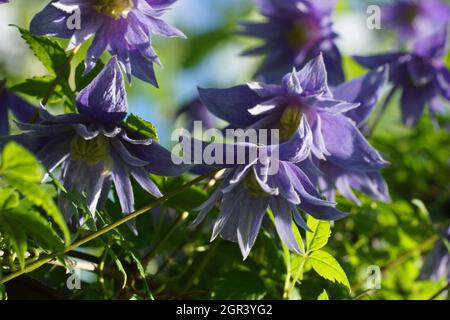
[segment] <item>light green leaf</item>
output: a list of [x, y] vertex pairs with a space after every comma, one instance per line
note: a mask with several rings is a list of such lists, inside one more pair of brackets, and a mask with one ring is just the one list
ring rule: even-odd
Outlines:
[[23, 228], [27, 235], [27, 238], [36, 240], [39, 245], [45, 249], [63, 249], [63, 244], [60, 238], [53, 228], [51, 223], [38, 212], [32, 209], [31, 204], [27, 204], [27, 200], [21, 203], [21, 206], [11, 211], [6, 214], [8, 220], [18, 225]]
[[297, 226], [294, 222], [292, 225], [292, 227], [293, 233], [299, 245], [301, 252], [304, 253], [306, 252], [304, 242]]
[[[34, 54], [51, 73], [56, 76], [64, 77], [64, 79], [68, 79], [70, 74], [70, 66], [67, 66], [67, 55], [65, 50], [60, 46], [58, 42], [47, 37], [36, 36], [32, 34], [28, 31], [17, 26], [22, 37], [27, 43]], [[61, 74], [64, 70], [65, 74]]]
[[3, 211], [10, 210], [19, 206], [20, 202], [19, 198], [19, 194], [14, 190], [11, 188], [0, 188], [0, 211]]
[[331, 235], [331, 227], [329, 221], [317, 220], [310, 215], [308, 218], [307, 224], [311, 231], [311, 232], [306, 231], [307, 252], [311, 252], [319, 250], [325, 246], [328, 242], [328, 240]]
[[13, 177], [5, 176], [6, 180], [16, 189], [21, 193], [31, 202], [35, 205], [44, 209], [47, 215], [54, 220], [59, 227], [63, 233], [65, 243], [68, 244], [70, 243], [70, 233], [63, 217], [57, 206], [54, 202], [52, 196], [54, 191], [49, 190], [50, 186], [44, 187], [36, 184]]
[[340, 283], [344, 285], [350, 290], [351, 290], [349, 281], [345, 272], [335, 258], [325, 251], [320, 250], [312, 252], [308, 258], [308, 260], [314, 270], [322, 277], [332, 282], [336, 282]]
[[329, 297], [325, 289], [318, 297], [317, 300], [329, 300]]
[[123, 276], [123, 281], [122, 288], [123, 290], [126, 286], [127, 282], [127, 273], [122, 263], [116, 254], [112, 250], [108, 248], [108, 252], [116, 265], [119, 271]]
[[25, 254], [30, 240], [34, 240], [36, 245], [47, 250], [59, 250], [63, 248], [63, 244], [60, 238], [54, 230], [49, 222], [39, 213], [33, 210], [31, 204], [27, 204], [27, 200], [24, 200], [19, 207], [14, 208], [10, 210], [6, 210], [0, 209], [0, 229], [3, 235], [7, 240], [10, 246], [16, 254], [22, 269], [25, 265]]
[[130, 114], [126, 120], [126, 126], [132, 130], [138, 132], [148, 138], [150, 138], [154, 140], [158, 140], [158, 137], [156, 127], [151, 123], [150, 122], [145, 120], [140, 117], [133, 114]]
[[426, 222], [431, 223], [431, 220], [429, 212], [422, 200], [418, 199], [413, 199], [412, 202], [418, 209], [418, 213], [421, 219]]
[[0, 168], [0, 175], [6, 179], [10, 178], [19, 179], [29, 182], [35, 182], [39, 183], [44, 175], [44, 171], [42, 167], [31, 153], [24, 148], [18, 144], [12, 142], [7, 144], [4, 149], [2, 154], [2, 158]]

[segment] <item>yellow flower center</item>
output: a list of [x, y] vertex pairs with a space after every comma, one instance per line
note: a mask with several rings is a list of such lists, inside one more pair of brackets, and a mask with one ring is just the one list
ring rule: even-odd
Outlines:
[[243, 181], [243, 187], [252, 195], [258, 197], [265, 197], [269, 196], [260, 186], [256, 179], [254, 172], [252, 171], [247, 175]]
[[417, 5], [411, 5], [405, 9], [403, 13], [403, 18], [405, 22], [411, 25], [413, 24], [418, 15], [418, 8], [415, 6]]
[[287, 36], [288, 38], [288, 42], [291, 47], [296, 49], [301, 47], [306, 43], [307, 43], [309, 39], [308, 32], [309, 32], [302, 23], [298, 22], [295, 22], [291, 30], [288, 34]]
[[285, 141], [289, 140], [295, 133], [300, 125], [303, 113], [298, 106], [288, 106], [284, 111], [280, 119], [279, 126], [280, 124], [280, 140]]
[[71, 150], [71, 156], [72, 160], [84, 161], [91, 165], [94, 165], [102, 161], [108, 162], [109, 156], [109, 139], [102, 135], [90, 140], [86, 140], [81, 137], [77, 135], [72, 139], [70, 146]]
[[98, 12], [106, 15], [111, 17], [115, 19], [126, 18], [128, 14], [133, 7], [133, 0], [95, 0], [94, 8]]

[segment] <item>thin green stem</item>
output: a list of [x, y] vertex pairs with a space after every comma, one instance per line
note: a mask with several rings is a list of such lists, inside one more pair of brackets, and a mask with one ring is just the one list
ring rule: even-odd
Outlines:
[[429, 300], [435, 300], [437, 298], [443, 293], [448, 290], [450, 290], [450, 280], [446, 285], [437, 292], [431, 297], [430, 296]]
[[292, 293], [295, 287], [295, 286], [299, 279], [303, 278], [304, 267], [306, 263], [307, 259], [307, 256], [303, 257], [302, 256], [302, 260], [294, 277], [288, 292], [288, 298], [292, 296]]
[[216, 171], [198, 177], [185, 184], [175, 191], [155, 200], [154, 202], [132, 213], [94, 233], [66, 247], [62, 252], [53, 254], [42, 258], [35, 262], [26, 266], [21, 270], [9, 274], [0, 280], [0, 284], [3, 284], [22, 275], [33, 271], [48, 263], [57, 257], [73, 250], [115, 229], [147, 212], [166, 201], [205, 179], [216, 173]]
[[146, 266], [154, 257], [159, 248], [169, 239], [181, 223], [187, 219], [189, 215], [187, 212], [182, 212], [179, 216], [162, 238], [155, 245], [148, 254], [144, 257], [143, 261], [143, 265]]
[[[292, 270], [292, 266], [290, 254], [289, 250], [288, 250], [284, 244], [283, 245], [283, 252], [285, 256], [286, 264], [286, 268], [287, 268], [284, 286], [283, 295], [283, 299], [289, 299], [290, 290], [291, 284]], [[286, 249], [287, 251], [287, 257], [286, 254]]]
[[365, 133], [365, 136], [368, 138], [372, 136], [376, 128], [377, 128], [381, 121], [391, 101], [398, 89], [398, 86], [394, 86], [390, 91], [387, 96], [381, 108], [377, 114], [374, 121], [370, 127], [369, 127]]
[[[292, 274], [292, 265], [291, 256], [290, 252], [288, 248], [284, 243], [280, 237], [283, 252], [283, 256], [286, 266], [286, 273], [283, 291], [283, 295], [282, 298], [285, 299], [289, 299], [290, 295], [291, 282]], [[271, 221], [275, 226], [275, 220], [274, 215], [270, 207], [269, 209], [268, 207], [267, 212]]]
[[365, 296], [367, 295], [371, 296], [369, 295], [375, 290], [371, 289], [366, 289], [368, 290], [365, 290], [351, 299], [352, 300], [359, 300]]

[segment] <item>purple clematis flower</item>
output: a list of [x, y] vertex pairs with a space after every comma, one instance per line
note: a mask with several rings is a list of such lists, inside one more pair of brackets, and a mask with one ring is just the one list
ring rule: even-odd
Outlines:
[[[107, 196], [112, 185], [114, 185], [124, 215], [134, 211], [134, 199], [130, 176], [145, 190], [157, 198], [162, 196], [156, 185], [150, 180], [148, 173], [163, 175], [178, 175], [187, 168], [180, 166], [176, 166], [170, 161], [171, 154], [155, 142], [126, 127], [122, 122], [127, 115], [128, 108], [124, 83], [117, 58], [113, 57], [105, 68], [90, 85], [81, 91], [76, 100], [79, 114], [69, 114], [54, 116], [41, 107], [39, 124], [21, 123], [17, 125], [24, 131], [17, 139], [32, 150], [50, 172], [61, 166], [61, 179], [67, 192], [85, 194], [88, 211], [94, 216], [97, 208]], [[66, 197], [60, 194], [59, 201], [60, 207], [67, 220], [73, 223], [81, 223], [75, 219], [77, 211]]]
[[[425, 261], [419, 277], [420, 280], [426, 280], [430, 279], [436, 281], [440, 280], [441, 278], [445, 277], [450, 281], [450, 251], [449, 247], [445, 245], [442, 241], [438, 241], [436, 245], [428, 254], [425, 259]], [[444, 235], [449, 243], [450, 241], [450, 227], [444, 230]]]
[[402, 118], [403, 122], [409, 126], [416, 125], [423, 113], [426, 105], [428, 105], [430, 113], [433, 118], [436, 113], [443, 113], [448, 106], [445, 100], [450, 101], [450, 70], [444, 65], [443, 60], [446, 51], [447, 37], [447, 28], [443, 28], [438, 32], [430, 36], [418, 40], [415, 45], [412, 53], [397, 53], [385, 54], [367, 57], [355, 57], [358, 63], [367, 68], [372, 69], [387, 64], [390, 66], [390, 74], [389, 81], [393, 83], [394, 87], [392, 92], [399, 89], [402, 90], [401, 102]]
[[305, 117], [313, 133], [311, 149], [313, 154], [317, 159], [330, 161], [341, 167], [374, 172], [382, 168], [387, 164], [376, 150], [370, 146], [355, 124], [347, 115], [352, 110], [358, 108], [360, 104], [337, 99], [330, 90], [327, 83], [327, 73], [321, 55], [308, 63], [301, 71], [287, 74], [283, 79], [281, 85], [269, 85], [261, 83], [251, 83], [227, 89], [199, 89], [200, 96], [204, 104], [213, 114], [235, 126], [271, 129], [275, 128], [280, 130], [280, 139], [286, 141], [296, 132], [302, 118]]
[[342, 83], [345, 79], [342, 67], [341, 55], [335, 43], [337, 35], [332, 29], [331, 15], [336, 4], [336, 0], [323, 0], [319, 1], [305, 0], [257, 0], [261, 13], [267, 20], [263, 22], [243, 24], [243, 29], [240, 33], [245, 35], [262, 39], [264, 43], [260, 46], [243, 53], [248, 55], [261, 54], [267, 54], [265, 59], [257, 74], [266, 83], [277, 83], [294, 66], [300, 69], [311, 59], [323, 52], [325, 62], [329, 76], [330, 84], [335, 85]]
[[398, 30], [401, 37], [407, 39], [416, 39], [418, 36], [431, 34], [435, 32], [450, 20], [450, 6], [447, 4], [439, 0], [395, 0], [392, 4], [386, 5], [382, 7], [382, 16], [383, 24], [391, 28]]
[[205, 129], [215, 128], [214, 127], [215, 120], [214, 117], [199, 99], [195, 99], [181, 107], [179, 111], [177, 112], [176, 116], [177, 118], [185, 116], [188, 123], [188, 131], [192, 132], [194, 129], [194, 122], [198, 121], [202, 123], [202, 127]]
[[[268, 145], [264, 146], [247, 143], [236, 146], [228, 144], [214, 146], [213, 149], [220, 148], [224, 150], [221, 154], [226, 158], [231, 146], [235, 155], [242, 151], [246, 155], [251, 154], [251, 149], [256, 150], [257, 157], [246, 156], [246, 161], [242, 164], [222, 165], [226, 169], [223, 175], [223, 181], [209, 199], [198, 208], [199, 214], [194, 222], [196, 226], [203, 220], [216, 204], [220, 202], [220, 213], [215, 221], [212, 237], [212, 241], [219, 235], [224, 239], [238, 243], [244, 259], [248, 256], [255, 242], [263, 220], [269, 207], [273, 213], [276, 228], [280, 237], [290, 250], [300, 253], [300, 248], [292, 230], [293, 219], [302, 228], [309, 230], [300, 212], [302, 210], [318, 219], [327, 220], [337, 220], [348, 215], [336, 209], [334, 203], [323, 200], [319, 193], [298, 164], [307, 158], [310, 153], [309, 146], [312, 139], [312, 133], [306, 121], [302, 120], [297, 131], [291, 139], [279, 145]], [[207, 148], [212, 148], [210, 143]]]
[[9, 0], [0, 0], [0, 4], [5, 3], [9, 3]]
[[4, 83], [0, 83], [0, 136], [5, 136], [9, 134], [9, 112], [12, 112], [18, 121], [25, 122], [29, 122], [33, 117], [36, 112], [36, 108], [32, 105], [20, 97], [13, 93], [8, 91], [4, 85]]
[[[133, 76], [157, 86], [157, 82], [154, 72], [153, 63], [160, 63], [158, 56], [152, 47], [151, 34], [169, 37], [185, 37], [183, 33], [162, 20], [161, 16], [175, 0], [60, 0], [52, 2], [33, 18], [30, 28], [31, 32], [37, 35], [44, 35], [70, 39], [69, 49], [76, 47], [94, 36], [93, 41], [87, 53], [86, 62], [86, 72], [92, 69], [104, 51], [108, 50], [112, 55], [116, 55], [125, 66], [128, 77]], [[79, 12], [80, 26], [70, 25], [71, 21]]]
[[[320, 169], [319, 175], [316, 173], [317, 178], [315, 179], [328, 200], [335, 201], [335, 189], [337, 188], [341, 195], [351, 200], [359, 206], [360, 202], [352, 190], [352, 188], [364, 193], [373, 199], [384, 202], [389, 202], [390, 198], [387, 184], [386, 183], [379, 172], [371, 170], [367, 171], [354, 169], [350, 167], [344, 167], [337, 165], [330, 161], [317, 161], [316, 167]], [[353, 121], [359, 129], [363, 127], [381, 95], [388, 78], [388, 71], [386, 67], [381, 67], [376, 70], [341, 85], [333, 90], [333, 94], [336, 99], [357, 103], [360, 103], [360, 106], [344, 114]], [[311, 170], [310, 176], [314, 176], [314, 170]]]

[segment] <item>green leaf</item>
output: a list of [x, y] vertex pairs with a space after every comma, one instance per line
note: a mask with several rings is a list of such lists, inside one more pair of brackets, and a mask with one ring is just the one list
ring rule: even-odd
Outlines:
[[314, 270], [322, 277], [333, 282], [337, 282], [342, 284], [351, 290], [350, 284], [348, 280], [347, 275], [338, 262], [335, 258], [325, 251], [320, 250], [312, 252], [309, 256], [308, 261]]
[[[2, 300], [6, 300], [8, 299], [6, 289], [4, 285], [2, 284], [0, 284], [0, 301]], [[1, 272], [0, 274], [0, 280], [2, 279]]]
[[145, 290], [149, 298], [149, 299], [154, 300], [154, 298], [151, 292], [151, 290], [147, 282], [146, 277], [147, 277], [146, 274], [145, 269], [137, 255], [131, 250], [129, 252], [133, 260], [136, 264], [138, 271], [143, 280]]
[[7, 187], [8, 188], [0, 188], [0, 210], [4, 211], [9, 210], [10, 210], [19, 206], [20, 204], [19, 195], [16, 191], [11, 188]]
[[50, 92], [56, 78], [53, 76], [40, 76], [38, 77], [34, 77], [30, 79], [25, 80], [25, 82], [20, 83], [13, 86], [9, 89], [15, 92], [21, 93], [38, 98], [42, 99]]
[[6, 215], [9, 220], [23, 228], [29, 239], [34, 239], [42, 247], [49, 250], [56, 249], [58, 250], [63, 248], [63, 244], [60, 238], [53, 228], [51, 223], [38, 212], [32, 209], [31, 205], [25, 200], [19, 208], [9, 211]]
[[18, 178], [7, 176], [5, 176], [6, 180], [16, 189], [26, 197], [30, 202], [44, 210], [48, 216], [52, 218], [59, 227], [63, 233], [65, 243], [68, 244], [70, 243], [70, 233], [63, 217], [57, 206], [54, 202], [52, 196], [54, 194], [54, 190], [48, 189], [52, 186], [42, 186], [22, 180]]
[[0, 229], [2, 237], [7, 240], [9, 244], [17, 255], [20, 264], [23, 269], [25, 262], [25, 253], [27, 249], [27, 241], [26, 236], [23, 229], [19, 227], [7, 219], [7, 214], [13, 209], [18, 207], [20, 203], [19, 196], [17, 192], [10, 188], [2, 188], [0, 191]]
[[[64, 79], [68, 79], [70, 74], [70, 66], [67, 66], [67, 55], [65, 50], [60, 46], [58, 42], [47, 37], [36, 36], [32, 34], [28, 31], [17, 26], [22, 37], [28, 44], [30, 48], [34, 54], [51, 73], [56, 76], [58, 75], [64, 77]], [[65, 71], [65, 73], [61, 75], [61, 71]]]
[[85, 71], [85, 61], [82, 61], [77, 67], [75, 71], [75, 81], [76, 91], [80, 91], [90, 84], [99, 73], [103, 70], [105, 65], [104, 64], [101, 60], [98, 60], [94, 68], [89, 72], [85, 75], [83, 75]]
[[329, 239], [331, 235], [331, 227], [329, 221], [317, 220], [310, 215], [308, 218], [307, 224], [311, 231], [311, 232], [306, 231], [307, 252], [311, 252], [319, 250], [327, 244]]
[[56, 192], [51, 186], [39, 184], [44, 175], [44, 170], [35, 157], [31, 153], [21, 146], [13, 142], [6, 145], [2, 153], [0, 168], [0, 176], [4, 178], [12, 187], [24, 195], [26, 199], [35, 205], [45, 210], [48, 216], [52, 218], [60, 228], [63, 233], [65, 242], [70, 244], [70, 234], [65, 221], [58, 208], [52, 199]]
[[6, 210], [4, 204], [1, 206], [0, 213], [0, 229], [3, 235], [13, 249], [17, 256], [19, 263], [22, 268], [25, 266], [25, 254], [30, 240], [34, 240], [36, 245], [46, 250], [60, 250], [63, 248], [63, 244], [60, 238], [54, 230], [49, 222], [40, 214], [32, 209], [31, 204], [26, 200], [24, 200], [19, 207], [16, 207], [12, 209]]
[[297, 226], [294, 222], [292, 225], [292, 230], [295, 237], [299, 245], [301, 252], [304, 253], [306, 252], [304, 242]]
[[129, 128], [134, 131], [138, 132], [143, 135], [147, 137], [157, 141], [158, 139], [157, 131], [155, 126], [151, 123], [145, 120], [140, 117], [133, 114], [130, 114], [127, 119], [125, 124]]
[[329, 300], [329, 297], [325, 289], [318, 297], [317, 300]]
[[5, 176], [16, 179], [20, 179], [24, 181], [31, 182], [35, 182], [39, 183], [44, 175], [44, 171], [42, 167], [33, 155], [23, 147], [16, 143], [12, 142], [7, 144], [4, 149], [2, 154], [2, 158], [0, 168], [0, 175]]
[[122, 263], [116, 254], [111, 249], [107, 248], [109, 254], [113, 260], [119, 271], [123, 276], [123, 283], [121, 288], [123, 289], [126, 287], [127, 281], [127, 273]]
[[422, 221], [427, 221], [425, 222], [431, 223], [431, 220], [429, 212], [424, 203], [419, 199], [413, 199], [412, 202], [418, 209], [418, 213]]
[[11, 211], [0, 211], [0, 231], [14, 251], [19, 261], [20, 267], [23, 269], [25, 266], [25, 254], [28, 247], [27, 236], [21, 222], [17, 223], [12, 217]]

